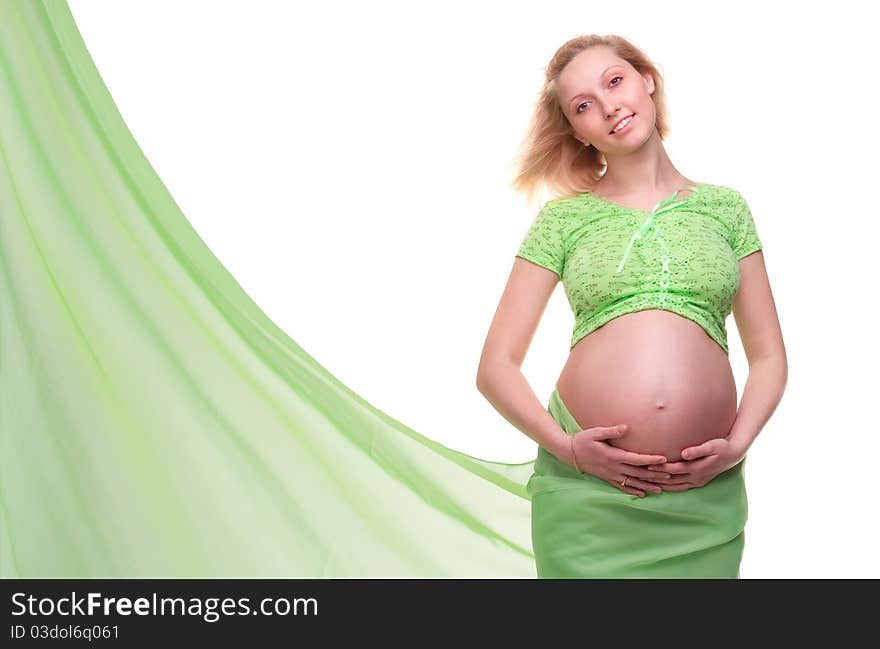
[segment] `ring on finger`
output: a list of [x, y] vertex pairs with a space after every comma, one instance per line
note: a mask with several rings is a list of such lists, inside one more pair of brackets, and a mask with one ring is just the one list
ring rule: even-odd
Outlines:
[[620, 483], [621, 487], [625, 487], [626, 485], [627, 480], [629, 476], [625, 475], [624, 476], [623, 480]]

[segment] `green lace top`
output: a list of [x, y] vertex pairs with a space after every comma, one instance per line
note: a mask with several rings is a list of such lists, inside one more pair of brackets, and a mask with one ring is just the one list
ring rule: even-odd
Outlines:
[[[699, 183], [683, 187], [657, 204], [651, 212], [624, 207], [589, 193], [553, 199], [545, 203], [530, 226], [516, 255], [552, 271], [561, 279], [575, 319], [570, 349], [583, 337], [613, 319], [627, 313], [648, 309], [668, 310], [694, 321], [729, 354], [725, 323], [740, 281], [738, 260], [762, 248], [749, 207], [739, 192], [727, 186]], [[685, 197], [677, 198], [684, 189], [691, 190]]]

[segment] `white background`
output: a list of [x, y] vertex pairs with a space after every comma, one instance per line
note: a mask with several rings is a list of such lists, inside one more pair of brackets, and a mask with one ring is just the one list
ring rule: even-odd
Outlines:
[[[567, 39], [590, 32], [622, 34], [647, 52], [665, 76], [673, 131], [665, 146], [676, 167], [690, 179], [735, 187], [747, 198], [756, 221], [788, 351], [789, 380], [783, 401], [750, 450], [747, 466], [749, 509], [742, 577], [880, 577], [877, 549], [878, 482], [876, 304], [878, 242], [876, 39], [857, 3], [706, 3], [470, 2], [269, 2], [69, 0], [78, 27], [129, 128], [175, 199], [210, 248], [263, 310], [336, 377], [376, 406], [430, 438], [478, 457], [516, 463], [534, 459], [536, 445], [502, 418], [476, 390], [475, 379], [481, 348], [521, 239], [537, 209], [511, 190], [513, 162], [551, 55]], [[544, 405], [566, 358], [574, 318], [558, 284], [522, 369]], [[741, 395], [748, 371], [732, 315], [727, 321], [732, 363]]]

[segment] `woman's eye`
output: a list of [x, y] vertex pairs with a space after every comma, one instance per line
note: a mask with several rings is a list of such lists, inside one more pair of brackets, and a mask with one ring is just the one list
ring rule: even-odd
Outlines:
[[[578, 106], [576, 110], [576, 113], [582, 113], [581, 108], [590, 102], [584, 102]], [[616, 79], [623, 79], [623, 77], [619, 75], [616, 75], [618, 76], [612, 77], [611, 82], [612, 82]], [[619, 82], [618, 84], [614, 84], [614, 86], [619, 85]]]

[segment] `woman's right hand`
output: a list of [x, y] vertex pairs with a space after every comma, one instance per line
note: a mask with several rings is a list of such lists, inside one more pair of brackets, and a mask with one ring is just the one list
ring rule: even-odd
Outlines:
[[[582, 430], [573, 434], [570, 443], [570, 450], [574, 453], [569, 464], [582, 473], [587, 473], [605, 480], [626, 493], [644, 497], [643, 489], [658, 493], [662, 491], [660, 485], [647, 481], [657, 479], [669, 479], [670, 473], [643, 468], [649, 465], [666, 463], [666, 456], [643, 454], [627, 451], [609, 444], [606, 440], [622, 437], [627, 429], [627, 424], [606, 427], [595, 427]], [[626, 476], [626, 485], [620, 485]]]

